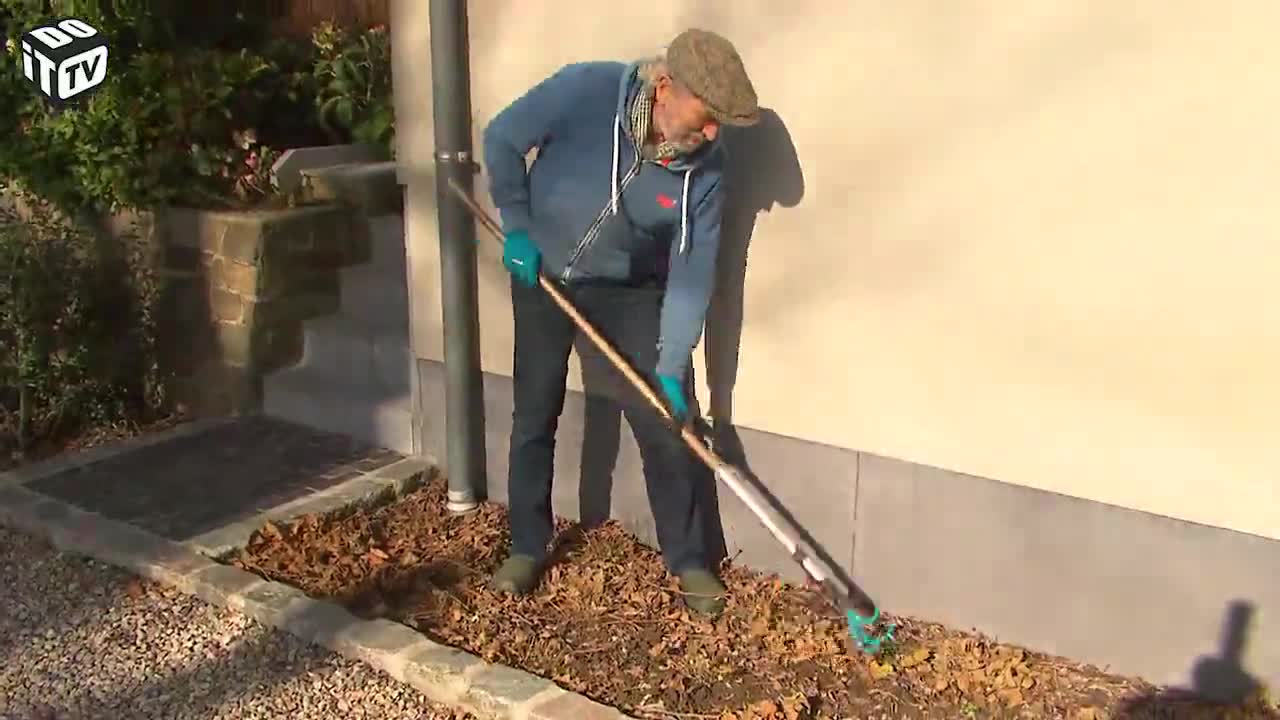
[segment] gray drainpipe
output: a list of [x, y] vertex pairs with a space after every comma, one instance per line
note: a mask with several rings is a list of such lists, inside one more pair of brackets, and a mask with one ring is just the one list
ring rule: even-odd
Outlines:
[[438, 223], [441, 257], [441, 281], [445, 366], [446, 468], [448, 476], [448, 510], [459, 514], [475, 511], [486, 487], [483, 383], [480, 363], [475, 224], [468, 211], [452, 194], [447, 183], [451, 177], [470, 193], [477, 167], [472, 154], [470, 78], [466, 0], [430, 0], [429, 11]]

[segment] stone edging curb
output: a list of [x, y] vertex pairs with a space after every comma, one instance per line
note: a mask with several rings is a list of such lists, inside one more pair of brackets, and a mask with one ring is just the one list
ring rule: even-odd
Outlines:
[[[480, 718], [520, 720], [602, 720], [628, 717], [619, 711], [562, 688], [548, 680], [514, 668], [489, 663], [474, 655], [433, 641], [412, 628], [387, 620], [362, 620], [332, 601], [313, 599], [300, 590], [221, 563], [190, 546], [58, 501], [23, 487], [22, 483], [109, 457], [180, 434], [185, 435], [209, 428], [190, 425], [150, 437], [147, 442], [125, 442], [106, 447], [92, 459], [50, 461], [0, 475], [0, 524], [46, 539], [60, 551], [90, 557], [128, 570], [140, 576], [170, 586], [212, 604], [242, 612], [260, 622], [372, 666], [417, 689], [432, 701], [470, 711]], [[352, 498], [341, 486], [263, 514], [275, 518], [287, 507], [292, 514], [332, 511]], [[422, 459], [410, 459], [389, 465], [383, 472], [402, 466], [395, 474], [378, 481], [379, 470], [349, 482], [381, 482], [380, 494], [412, 482], [408, 469]], [[239, 522], [229, 529], [226, 539], [244, 531]], [[413, 475], [420, 478], [424, 470], [421, 465]]]

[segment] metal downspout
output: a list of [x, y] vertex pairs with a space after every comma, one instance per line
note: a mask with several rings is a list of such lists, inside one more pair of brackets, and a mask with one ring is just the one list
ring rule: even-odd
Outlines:
[[486, 486], [483, 383], [480, 360], [477, 279], [476, 232], [473, 220], [448, 187], [451, 178], [471, 193], [476, 165], [472, 155], [471, 101], [467, 9], [465, 0], [430, 0], [429, 10], [434, 129], [436, 193], [441, 260], [441, 282], [444, 343], [448, 510], [459, 514], [475, 511]]

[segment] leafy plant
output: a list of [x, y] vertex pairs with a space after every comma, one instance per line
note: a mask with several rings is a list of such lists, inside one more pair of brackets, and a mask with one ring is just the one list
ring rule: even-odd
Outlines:
[[[305, 116], [312, 100], [302, 73], [306, 66], [295, 56], [283, 56], [285, 64], [263, 53], [196, 48], [183, 52], [139, 51], [120, 63], [86, 104], [57, 113], [50, 110], [11, 67], [0, 71], [0, 109], [7, 93], [16, 132], [0, 146], [0, 174], [73, 214], [82, 210], [101, 213], [126, 208], [150, 208], [167, 204], [222, 206], [252, 200], [271, 189], [244, 174], [247, 167], [258, 163], [264, 148], [237, 146], [236, 136], [271, 126], [274, 118]], [[270, 129], [266, 133], [286, 143], [288, 133]]]
[[53, 207], [13, 188], [4, 188], [10, 197], [16, 197], [22, 212], [10, 207], [0, 208], [0, 345], [7, 351], [0, 354], [0, 445], [20, 452], [37, 443], [65, 436], [87, 427], [99, 427], [142, 418], [160, 404], [151, 312], [156, 287], [150, 272], [146, 246], [135, 235], [107, 240], [99, 228], [86, 227], [59, 214]]
[[193, 145], [191, 150], [195, 168], [202, 175], [208, 177], [216, 175], [222, 180], [230, 183], [230, 192], [237, 200], [247, 203], [273, 195], [275, 190], [271, 182], [271, 167], [280, 155], [272, 147], [258, 143], [254, 129], [233, 132], [234, 145], [228, 146], [207, 146]]
[[375, 26], [352, 36], [346, 31], [330, 22], [324, 22], [313, 31], [312, 42], [316, 55], [314, 74], [317, 87], [316, 104], [321, 124], [329, 130], [334, 141], [346, 139], [382, 146], [390, 153], [393, 149], [394, 129], [394, 112], [392, 92], [390, 39], [385, 26]]
[[[266, 40], [245, 31], [251, 47], [232, 48], [230, 32], [254, 24], [247, 0], [226, 4], [222, 12], [205, 9], [195, 12], [174, 0], [0, 0], [0, 18], [5, 19], [7, 53], [12, 61], [0, 66], [0, 122], [15, 130], [0, 145], [0, 178], [32, 191], [72, 215], [176, 204], [203, 207], [242, 206], [274, 193], [268, 180], [271, 161], [284, 148], [331, 142], [359, 142], [380, 145], [390, 154], [394, 133], [389, 36], [383, 26], [351, 34], [329, 22], [317, 28], [309, 44], [282, 39]], [[22, 77], [17, 37], [23, 29], [48, 21], [58, 12], [79, 15], [111, 37], [112, 71], [88, 101], [60, 112], [53, 111]], [[245, 137], [257, 138], [249, 147], [237, 141]]]
[[266, 4], [258, 0], [220, 0], [215, 3], [193, 3], [182, 0], [0, 0], [0, 16], [17, 23], [22, 30], [42, 24], [52, 18], [72, 16], [83, 20], [109, 38], [112, 63], [140, 50], [168, 50], [172, 49], [257, 47], [268, 41], [271, 32]]

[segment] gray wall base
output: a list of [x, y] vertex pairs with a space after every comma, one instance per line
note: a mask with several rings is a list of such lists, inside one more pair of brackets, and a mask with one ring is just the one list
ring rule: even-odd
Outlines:
[[[1097, 665], [1114, 672], [1181, 687], [1202, 686], [1207, 662], [1238, 663], [1258, 681], [1280, 688], [1280, 644], [1266, 639], [1280, 637], [1280, 542], [873, 455], [836, 448], [743, 428], [737, 431], [750, 472], [760, 478], [833, 559], [886, 610], [981, 632], [1003, 641]], [[579, 393], [569, 392], [557, 439], [556, 513], [575, 520], [612, 516], [651, 546], [655, 541], [638, 453], [624, 419]], [[715, 490], [727, 550], [740, 564], [800, 581], [804, 574], [731, 491], [722, 487]], [[510, 377], [485, 375], [485, 409], [489, 499], [505, 503], [512, 394]], [[439, 363], [417, 360], [422, 398], [443, 398], [443, 371]], [[420, 430], [427, 451], [444, 447], [444, 417], [427, 413]], [[1223, 646], [1243, 642], [1243, 658], [1223, 659]]]

